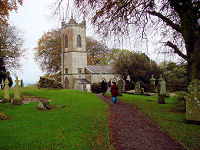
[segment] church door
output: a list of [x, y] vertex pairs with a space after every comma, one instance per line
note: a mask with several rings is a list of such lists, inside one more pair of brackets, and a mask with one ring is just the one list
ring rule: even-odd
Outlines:
[[65, 89], [69, 89], [69, 81], [67, 77], [65, 79]]

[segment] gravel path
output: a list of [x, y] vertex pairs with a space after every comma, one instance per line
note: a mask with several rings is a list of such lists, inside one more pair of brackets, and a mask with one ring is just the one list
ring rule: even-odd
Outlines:
[[157, 127], [153, 121], [147, 118], [145, 114], [135, 108], [134, 106], [118, 100], [117, 104], [113, 104], [111, 97], [104, 97], [100, 95], [96, 95], [99, 97], [104, 101], [109, 104], [110, 109], [109, 116], [109, 127], [110, 141], [116, 150], [135, 150], [133, 149], [140, 150], [184, 150], [184, 149], [181, 144], [180, 144], [169, 136], [168, 134], [162, 131]]

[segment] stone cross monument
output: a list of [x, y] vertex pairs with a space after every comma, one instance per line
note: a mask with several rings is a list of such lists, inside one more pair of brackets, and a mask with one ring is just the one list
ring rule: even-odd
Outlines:
[[4, 103], [6, 100], [6, 102], [10, 99], [9, 92], [9, 85], [8, 87], [9, 82], [7, 78], [6, 78], [5, 82], [4, 93]]

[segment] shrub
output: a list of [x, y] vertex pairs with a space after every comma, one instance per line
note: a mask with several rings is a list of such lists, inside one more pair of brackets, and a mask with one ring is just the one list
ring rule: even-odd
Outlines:
[[91, 85], [91, 89], [92, 93], [101, 93], [101, 83], [92, 83]]
[[38, 83], [38, 88], [48, 88], [61, 89], [62, 88], [62, 84], [59, 82], [53, 79], [51, 79], [44, 77], [40, 77], [40, 79]]
[[175, 111], [185, 112], [186, 110], [186, 96], [189, 94], [186, 92], [180, 91], [179, 93], [178, 91], [174, 97], [174, 105], [173, 109], [177, 110]]

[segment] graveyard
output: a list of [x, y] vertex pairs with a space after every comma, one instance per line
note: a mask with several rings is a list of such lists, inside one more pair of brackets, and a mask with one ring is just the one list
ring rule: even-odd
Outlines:
[[[113, 144], [110, 142], [112, 138], [110, 136], [109, 129], [110, 125], [109, 120], [109, 105], [101, 100], [97, 95], [102, 95], [89, 92], [85, 92], [77, 90], [53, 89], [39, 89], [36, 87], [20, 87], [20, 99], [21, 103], [13, 103], [12, 102], [1, 103], [0, 112], [5, 115], [3, 120], [3, 115], [0, 120], [1, 144], [0, 149], [115, 149]], [[186, 120], [186, 112], [180, 112], [174, 109], [174, 98], [177, 93], [171, 94], [174, 96], [165, 97], [165, 104], [159, 104], [158, 100], [160, 95], [156, 94], [152, 96], [140, 95], [138, 89], [136, 94], [126, 94], [122, 92], [122, 96], [118, 96], [120, 103], [127, 103], [134, 107], [139, 111], [145, 114], [147, 118], [151, 119], [160, 129], [168, 134], [186, 149], [199, 149], [200, 147], [199, 143], [200, 127], [198, 124], [192, 124], [184, 123], [183, 120]], [[46, 101], [51, 105], [51, 109], [38, 109], [40, 101]], [[15, 87], [10, 89], [9, 90], [9, 96], [11, 100], [15, 97]], [[3, 100], [5, 95], [3, 90], [0, 91], [1, 100]], [[112, 102], [111, 96], [109, 93], [107, 96], [108, 101]]]

